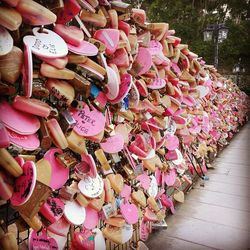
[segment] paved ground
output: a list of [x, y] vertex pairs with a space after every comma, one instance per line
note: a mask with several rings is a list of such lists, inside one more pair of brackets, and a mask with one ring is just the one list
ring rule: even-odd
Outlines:
[[187, 195], [185, 203], [177, 207], [176, 215], [167, 217], [168, 230], [153, 233], [148, 242], [149, 249], [168, 250], [197, 250], [218, 249], [233, 250], [250, 249], [250, 123], [248, 123], [235, 137], [227, 148], [226, 147], [212, 165], [216, 168], [209, 170], [208, 176], [210, 180], [206, 182], [204, 187], [200, 185], [203, 181], [197, 183], [193, 190]]

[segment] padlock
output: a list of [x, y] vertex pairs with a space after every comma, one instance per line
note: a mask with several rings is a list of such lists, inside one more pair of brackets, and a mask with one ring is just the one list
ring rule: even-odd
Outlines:
[[28, 200], [27, 202], [22, 205], [14, 207], [14, 208], [24, 216], [23, 218], [25, 219], [25, 217], [26, 217], [31, 220], [37, 214], [40, 209], [40, 208], [45, 201], [50, 195], [52, 191], [52, 189], [48, 186], [37, 180], [35, 186], [34, 190], [31, 196]]
[[56, 154], [56, 159], [60, 164], [66, 168], [74, 168], [78, 162], [76, 158], [74, 157], [73, 153], [70, 152], [72, 151], [67, 151], [62, 154]]
[[70, 84], [73, 85], [74, 89], [82, 95], [83, 95], [84, 98], [89, 98], [91, 89], [91, 82], [82, 76], [76, 73], [74, 79], [70, 80], [69, 81]]
[[61, 128], [65, 135], [66, 134], [67, 134], [71, 132], [76, 124], [76, 122], [72, 115], [71, 114], [68, 110], [64, 110], [59, 113], [59, 124]]
[[80, 155], [87, 152], [87, 151], [85, 143], [85, 139], [77, 134], [73, 129], [66, 137], [68, 143], [68, 147], [74, 152], [80, 154]]

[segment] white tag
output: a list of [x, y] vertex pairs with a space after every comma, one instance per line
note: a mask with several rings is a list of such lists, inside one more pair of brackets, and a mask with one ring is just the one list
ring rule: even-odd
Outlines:
[[115, 215], [115, 211], [111, 203], [107, 203], [109, 204], [103, 206], [102, 209], [103, 212], [106, 219], [110, 218], [110, 217]]
[[13, 40], [10, 34], [9, 33], [4, 27], [0, 26], [0, 56], [6, 55], [7, 54], [12, 50], [13, 46]]
[[152, 115], [148, 112], [147, 112], [144, 114], [147, 119], [148, 120], [152, 118]]
[[88, 177], [82, 180], [78, 183], [78, 187], [82, 194], [90, 198], [95, 198], [99, 196], [100, 196], [103, 191], [104, 185], [103, 180], [98, 174], [96, 178], [92, 178]]

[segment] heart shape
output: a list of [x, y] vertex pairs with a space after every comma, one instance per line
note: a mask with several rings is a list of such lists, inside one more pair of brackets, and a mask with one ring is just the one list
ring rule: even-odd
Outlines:
[[77, 249], [94, 250], [95, 248], [94, 234], [90, 231], [89, 230], [85, 230], [82, 232], [74, 232], [72, 243], [75, 248]]
[[96, 56], [98, 53], [98, 49], [95, 45], [84, 40], [83, 41], [82, 40], [78, 46], [77, 46], [67, 43], [68, 49], [69, 51], [79, 55], [88, 56]]
[[156, 40], [151, 40], [149, 43], [148, 49], [150, 52], [152, 56], [159, 54], [162, 52], [163, 48], [162, 44], [158, 41]]
[[103, 180], [97, 173], [97, 176], [95, 178], [87, 177], [83, 179], [78, 183], [78, 187], [82, 194], [86, 196], [87, 197], [91, 198], [95, 198], [99, 196], [100, 196], [104, 189], [104, 185]]
[[122, 190], [124, 185], [124, 181], [123, 177], [119, 174], [111, 174], [106, 177], [109, 179], [111, 186], [114, 190], [115, 192], [119, 194]]
[[14, 192], [11, 198], [11, 204], [14, 206], [19, 206], [23, 204], [28, 201], [32, 194], [36, 184], [36, 175], [37, 177], [36, 167], [35, 163], [31, 161], [26, 161], [22, 167], [23, 171], [23, 174], [16, 179], [14, 185]]
[[11, 36], [7, 30], [3, 27], [1, 25], [0, 30], [0, 56], [6, 55], [7, 54], [12, 50], [13, 46], [13, 40]]
[[134, 200], [143, 207], [146, 207], [146, 198], [144, 192], [141, 190], [136, 191], [132, 192], [132, 195], [131, 196], [133, 199]]
[[123, 100], [128, 93], [131, 88], [132, 84], [132, 77], [131, 75], [126, 73], [126, 74], [121, 75], [121, 84], [120, 84], [118, 96], [113, 100], [110, 100], [110, 103], [113, 104], [119, 103], [119, 102]]
[[164, 180], [166, 184], [166, 185], [171, 186], [173, 186], [176, 180], [177, 174], [176, 176], [176, 171], [174, 169], [170, 169], [168, 173], [164, 173]]
[[137, 88], [133, 82], [130, 90], [129, 93], [129, 107], [132, 108], [136, 108], [138, 106], [140, 99], [140, 94]]
[[24, 43], [31, 48], [32, 53], [42, 57], [53, 58], [63, 57], [67, 55], [68, 53], [68, 49], [67, 45], [63, 39], [53, 31], [47, 29], [43, 29], [43, 33], [39, 33], [39, 28], [33, 28], [33, 32], [34, 36], [25, 36], [23, 39]]
[[117, 244], [123, 244], [130, 240], [133, 235], [133, 226], [128, 224], [125, 224], [122, 228], [114, 227], [107, 225], [105, 229], [103, 231], [104, 236], [108, 239], [112, 241]]
[[63, 38], [65, 42], [71, 44], [75, 46], [79, 46], [81, 42], [84, 38], [84, 35], [81, 29], [75, 26], [68, 26], [61, 24], [56, 24], [53, 29], [57, 34]]
[[166, 83], [166, 81], [164, 79], [160, 78], [154, 78], [156, 79], [152, 80], [153, 81], [146, 86], [150, 89], [154, 89], [155, 90], [160, 89], [164, 87], [165, 87]]
[[64, 204], [62, 200], [58, 198], [50, 197], [49, 197], [46, 201], [41, 207], [39, 211], [45, 218], [49, 220], [52, 224], [56, 222], [63, 216], [64, 208]]
[[128, 224], [135, 224], [137, 223], [139, 218], [138, 214], [138, 210], [136, 206], [133, 204], [128, 203], [130, 202], [126, 202], [122, 201], [120, 205], [120, 210], [123, 217]]
[[117, 134], [108, 138], [107, 138], [105, 142], [100, 143], [100, 145], [104, 152], [109, 153], [111, 154], [120, 152], [123, 148], [124, 144], [124, 139], [122, 135], [118, 133]]
[[114, 64], [118, 67], [124, 68], [128, 68], [130, 63], [130, 61], [128, 53], [126, 49], [124, 48], [120, 48], [122, 49], [117, 49], [113, 55], [112, 58], [111, 58], [108, 60], [109, 64]]
[[86, 104], [83, 109], [78, 111], [73, 111], [73, 118], [76, 120], [76, 124], [74, 128], [74, 131], [78, 134], [82, 136], [93, 136], [98, 134], [102, 131], [104, 130], [105, 124], [105, 118], [102, 113], [96, 110], [89, 111], [91, 110], [89, 108]]
[[120, 197], [124, 198], [126, 202], [127, 201], [128, 201], [131, 194], [131, 190], [133, 190], [130, 188], [132, 187], [126, 184], [124, 184], [123, 188], [120, 194]]
[[133, 70], [139, 75], [145, 74], [151, 67], [152, 65], [152, 57], [150, 51], [146, 48], [140, 47], [138, 51], [138, 53], [135, 60], [133, 64]]
[[111, 67], [107, 66], [106, 69], [108, 82], [107, 83], [105, 86], [107, 88], [108, 92], [107, 91], [106, 96], [109, 100], [113, 100], [118, 96], [119, 92], [119, 81], [118, 77], [116, 73]]
[[97, 30], [94, 35], [94, 38], [100, 41], [105, 44], [106, 47], [105, 52], [108, 56], [109, 55], [113, 54], [116, 50], [118, 46], [119, 40], [120, 35], [119, 30], [113, 29], [99, 29], [101, 30]]
[[135, 84], [141, 96], [146, 97], [148, 96], [148, 91], [147, 86], [144, 80], [140, 79], [141, 80], [137, 80], [136, 79]]
[[84, 226], [85, 228], [90, 230], [95, 228], [98, 224], [99, 220], [99, 216], [97, 211], [94, 209], [88, 206], [87, 208], [86, 206], [86, 218], [84, 222]]
[[147, 207], [145, 210], [145, 211], [144, 215], [146, 220], [151, 222], [155, 222], [158, 221], [157, 215], [150, 209]]
[[66, 168], [56, 160], [55, 154], [62, 154], [62, 150], [57, 148], [52, 148], [46, 152], [44, 156], [44, 159], [48, 161], [50, 166], [51, 166], [51, 177], [49, 186], [53, 189], [57, 189], [62, 187], [65, 184], [69, 177], [69, 170], [70, 169]]
[[95, 229], [91, 231], [95, 234], [95, 250], [105, 250], [106, 248], [106, 243], [102, 232], [99, 228], [95, 228]]
[[181, 203], [184, 203], [185, 199], [184, 192], [182, 191], [178, 191], [178, 192], [173, 195], [175, 196], [173, 196], [175, 200]]
[[64, 6], [64, 8], [63, 8], [58, 12], [57, 17], [57, 23], [61, 24], [65, 24], [75, 17], [81, 10], [81, 6], [77, 3], [79, 2], [75, 0], [68, 0], [70, 1], [65, 1]]
[[170, 210], [172, 213], [173, 214], [175, 213], [174, 202], [173, 204], [172, 198], [171, 198], [164, 194], [163, 193], [160, 199], [162, 204], [162, 205], [166, 207], [166, 208], [170, 208]]
[[140, 238], [142, 241], [146, 241], [148, 238], [150, 231], [150, 227], [148, 222], [143, 218], [140, 224], [140, 229], [139, 234]]
[[179, 145], [179, 140], [177, 136], [173, 135], [167, 135], [165, 139], [166, 139], [166, 141], [165, 145], [168, 150], [175, 150]]
[[54, 238], [48, 237], [48, 236], [44, 228], [40, 233], [38, 233], [34, 230], [30, 233], [28, 243], [28, 248], [33, 250], [38, 249], [59, 249], [57, 243]]
[[7, 54], [0, 57], [0, 71], [2, 80], [4, 80], [9, 83], [14, 84], [18, 78], [21, 72], [22, 67], [23, 63], [23, 54], [22, 50], [17, 47], [13, 46], [12, 50]]
[[47, 227], [48, 230], [53, 233], [59, 235], [63, 237], [67, 236], [70, 226], [70, 225], [67, 220], [63, 217], [61, 217], [58, 221]]
[[27, 135], [21, 135], [9, 129], [7, 129], [7, 134], [8, 132], [9, 139], [11, 143], [16, 145], [19, 147], [23, 148], [24, 150], [28, 150], [32, 151], [37, 149], [40, 145], [40, 141], [37, 134]]
[[150, 185], [147, 191], [149, 195], [150, 196], [155, 198], [157, 195], [158, 191], [158, 187], [156, 179], [153, 175], [150, 176], [151, 182], [150, 180]]
[[76, 225], [80, 225], [84, 223], [86, 216], [86, 212], [85, 208], [81, 206], [75, 201], [68, 201], [65, 203], [64, 212], [64, 216], [70, 224]]
[[179, 149], [175, 149], [175, 151], [177, 155], [177, 159], [175, 160], [173, 160], [173, 162], [175, 165], [179, 165], [182, 164], [183, 160], [183, 156]]
[[150, 177], [146, 174], [148, 173], [144, 173], [144, 174], [137, 176], [136, 179], [137, 180], [141, 183], [140, 184], [143, 188], [143, 189], [147, 190], [149, 188], [150, 184]]

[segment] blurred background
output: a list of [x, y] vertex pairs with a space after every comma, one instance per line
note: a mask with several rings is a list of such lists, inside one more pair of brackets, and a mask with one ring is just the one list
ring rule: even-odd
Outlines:
[[219, 72], [234, 79], [241, 88], [250, 95], [250, 0], [152, 0], [126, 0], [134, 6], [145, 10], [149, 21], [156, 22], [168, 22], [170, 29], [176, 29], [176, 35], [182, 39], [182, 43], [189, 45], [189, 49], [205, 59], [208, 64], [218, 64]]

